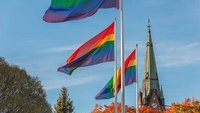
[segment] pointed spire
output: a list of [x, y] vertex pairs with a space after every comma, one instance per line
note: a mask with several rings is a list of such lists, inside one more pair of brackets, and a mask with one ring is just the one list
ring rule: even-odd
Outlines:
[[160, 88], [158, 76], [156, 62], [154, 51], [153, 44], [151, 36], [151, 31], [150, 18], [148, 18], [148, 24], [147, 26], [148, 30], [146, 46], [146, 52], [144, 68], [144, 72], [142, 84], [142, 105], [150, 105], [150, 102], [153, 95], [154, 90], [157, 97], [158, 95], [159, 102], [163, 107], [164, 103], [164, 97], [162, 87]]
[[148, 88], [146, 90], [147, 95], [149, 95], [151, 89], [157, 89], [155, 90], [160, 91], [158, 78], [157, 71], [156, 63], [155, 58], [153, 46], [153, 43], [151, 37], [150, 22], [150, 18], [148, 18], [148, 27], [147, 25], [148, 29], [147, 42], [146, 51], [145, 64], [144, 73], [143, 80], [150, 81], [145, 83], [148, 84]]
[[164, 94], [162, 88], [162, 84], [161, 86], [161, 90], [160, 88], [161, 92], [161, 99], [164, 99]]

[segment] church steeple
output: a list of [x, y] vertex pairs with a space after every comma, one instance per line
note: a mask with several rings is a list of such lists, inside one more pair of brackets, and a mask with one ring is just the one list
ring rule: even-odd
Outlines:
[[143, 80], [149, 80], [149, 81], [148, 85], [151, 87], [148, 87], [147, 91], [149, 95], [150, 89], [155, 89], [160, 90], [159, 86], [159, 82], [157, 73], [157, 69], [156, 64], [154, 52], [152, 39], [151, 37], [150, 22], [150, 18], [148, 18], [148, 33], [147, 37], [146, 50], [145, 67], [144, 68], [144, 76]]
[[[142, 88], [141, 92], [143, 96], [142, 98], [141, 105], [147, 105], [151, 106], [152, 102], [154, 105], [156, 101], [157, 102], [156, 105], [162, 107], [164, 104], [164, 96], [163, 93], [160, 88], [158, 76], [156, 62], [154, 52], [152, 39], [151, 34], [150, 18], [148, 18], [148, 27], [147, 25], [148, 30], [147, 37], [146, 48], [146, 52], [144, 68], [144, 72], [142, 84]], [[163, 96], [162, 98], [161, 100], [161, 95]]]

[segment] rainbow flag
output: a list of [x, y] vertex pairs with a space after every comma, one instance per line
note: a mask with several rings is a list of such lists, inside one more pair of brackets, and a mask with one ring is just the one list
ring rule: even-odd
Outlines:
[[43, 18], [44, 21], [49, 22], [60, 22], [72, 20], [76, 20], [91, 16], [97, 12], [99, 8], [113, 8], [111, 7], [119, 8], [119, 0], [51, 0], [51, 5], [44, 15]]
[[115, 24], [114, 22], [103, 31], [85, 43], [81, 46], [70, 56], [66, 62], [67, 62], [67, 64], [59, 68], [57, 70], [65, 73], [71, 75], [74, 70], [79, 67], [83, 67], [97, 64], [105, 62], [109, 62], [114, 60], [114, 43], [115, 37], [114, 30]]
[[[125, 86], [129, 85], [135, 82], [136, 82], [136, 50], [134, 50], [127, 58], [124, 64], [125, 72]], [[115, 81], [114, 77], [112, 77], [101, 91], [96, 95], [95, 99], [97, 100], [104, 99], [108, 99], [114, 97], [115, 89]], [[118, 93], [121, 87], [121, 67], [117, 70], [117, 74], [116, 72], [115, 77], [117, 77], [117, 91]]]

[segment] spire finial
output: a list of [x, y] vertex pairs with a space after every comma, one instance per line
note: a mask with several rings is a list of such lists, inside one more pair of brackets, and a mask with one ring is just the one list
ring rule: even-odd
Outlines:
[[147, 46], [151, 46], [152, 44], [151, 35], [151, 33], [150, 26], [151, 28], [150, 23], [150, 17], [148, 17], [148, 26], [147, 24], [148, 31], [147, 42]]
[[150, 17], [148, 17], [148, 27], [147, 25], [149, 32], [150, 30], [150, 26], [151, 28], [150, 23]]

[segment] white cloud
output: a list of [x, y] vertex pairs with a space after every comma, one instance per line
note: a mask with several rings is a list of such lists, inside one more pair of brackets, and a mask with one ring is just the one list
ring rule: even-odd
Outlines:
[[158, 51], [158, 55], [156, 59], [159, 66], [163, 67], [176, 66], [174, 67], [183, 66], [188, 64], [199, 63], [200, 61], [200, 43], [195, 42], [191, 43], [183, 44], [184, 43], [180, 43], [176, 42], [178, 43], [167, 43], [161, 44], [157, 46], [156, 47]]
[[83, 76], [85, 77], [77, 78], [79, 77], [68, 78], [61, 80], [53, 80], [53, 81], [51, 80], [47, 82], [43, 82], [45, 83], [43, 85], [46, 90], [57, 89], [63, 87], [61, 86], [65, 86], [69, 87], [83, 85], [94, 82], [102, 80], [102, 78], [98, 76], [88, 76], [90, 77]]
[[73, 44], [75, 45], [64, 46], [60, 46], [46, 49], [40, 51], [43, 52], [62, 52], [72, 50], [78, 49], [76, 48], [80, 46], [80, 44]]
[[[127, 50], [131, 50], [132, 51], [136, 48], [136, 44], [137, 42], [138, 46], [138, 48], [141, 52], [142, 51], [146, 49], [146, 42], [142, 41], [134, 41], [135, 43], [134, 43], [131, 41], [127, 41], [125, 45], [125, 49]], [[120, 48], [119, 47], [119, 49], [120, 49]]]
[[[188, 64], [200, 64], [200, 43], [198, 42], [158, 42], [160, 43], [153, 42], [154, 49], [156, 60], [157, 65], [160, 67], [172, 67], [170, 66], [177, 67], [184, 66]], [[144, 60], [144, 59], [146, 51], [146, 42], [138, 41], [134, 41], [139, 43], [139, 56], [142, 63]], [[130, 41], [131, 42], [126, 42], [125, 49], [125, 50], [129, 51], [126, 56], [135, 48], [135, 44]], [[118, 56], [120, 52], [118, 47], [118, 49]], [[120, 58], [119, 55], [118, 58]]]

